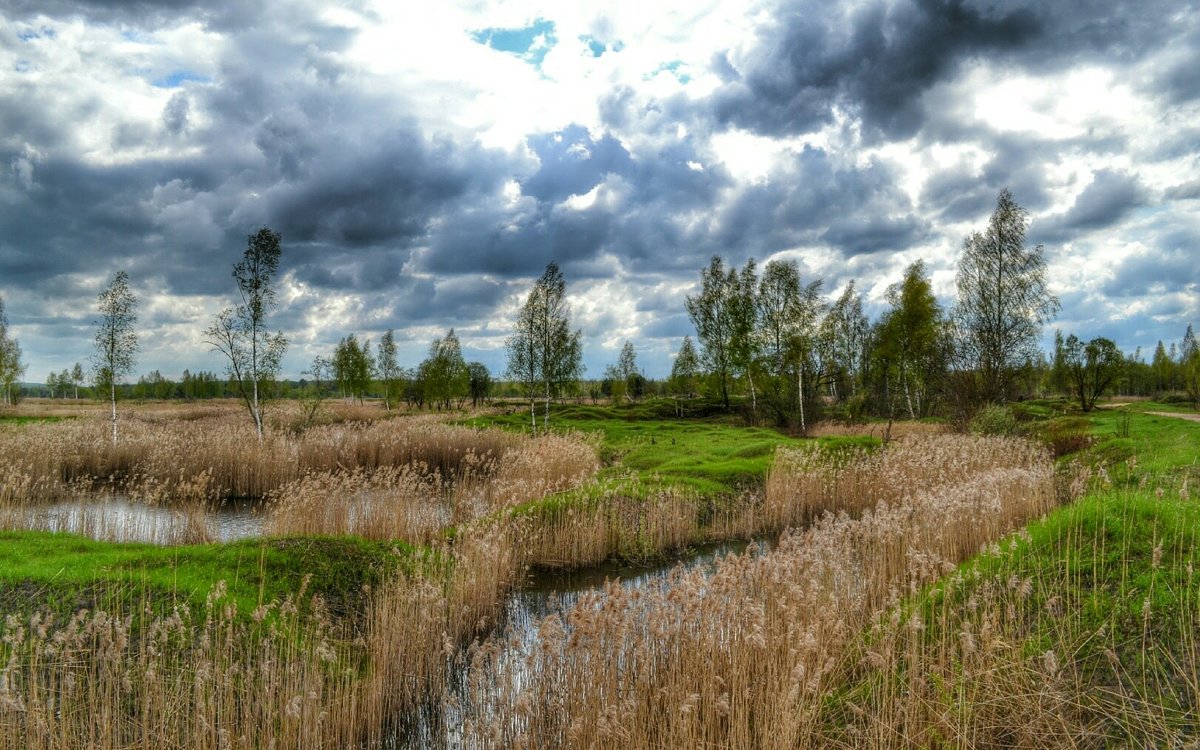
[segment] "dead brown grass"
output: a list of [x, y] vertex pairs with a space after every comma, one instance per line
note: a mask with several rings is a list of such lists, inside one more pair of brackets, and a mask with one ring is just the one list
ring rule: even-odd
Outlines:
[[[540, 627], [541, 643], [522, 664], [502, 657], [503, 647], [490, 649], [496, 656], [479, 664], [469, 690], [466, 731], [469, 745], [484, 747], [717, 747], [758, 748], [818, 746], [822, 699], [834, 680], [843, 654], [860, 631], [915, 588], [944, 574], [967, 555], [1047, 511], [1055, 502], [1051, 465], [1041, 453], [1018, 441], [952, 437], [919, 439], [849, 463], [821, 469], [809, 456], [791, 457], [774, 477], [766, 502], [780, 506], [793, 504], [808, 514], [865, 490], [879, 500], [856, 517], [844, 512], [825, 514], [808, 530], [787, 534], [773, 552], [728, 558], [712, 573], [678, 571], [664, 588], [641, 590], [612, 586], [602, 594], [588, 595], [564, 615], [548, 618]], [[808, 496], [789, 504], [781, 495]]]

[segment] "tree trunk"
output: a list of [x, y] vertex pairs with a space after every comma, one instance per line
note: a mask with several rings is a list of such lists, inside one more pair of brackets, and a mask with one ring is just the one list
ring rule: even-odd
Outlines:
[[907, 369], [902, 367], [901, 372], [901, 376], [906, 405], [910, 419], [916, 419], [913, 407], [909, 384], [908, 380]]
[[807, 435], [806, 417], [805, 417], [803, 365], [798, 366], [798, 398], [801, 434]]
[[112, 442], [115, 447], [118, 439], [117, 428], [117, 416], [115, 390], [115, 378], [110, 378], [112, 382], [110, 382], [111, 423]]

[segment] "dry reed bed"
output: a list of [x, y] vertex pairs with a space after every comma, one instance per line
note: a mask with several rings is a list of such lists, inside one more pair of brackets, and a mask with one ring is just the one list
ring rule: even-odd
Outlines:
[[498, 529], [489, 534], [468, 539], [429, 558], [424, 567], [382, 586], [374, 600], [365, 633], [350, 633], [326, 619], [318, 601], [311, 616], [301, 616], [296, 604], [305, 594], [239, 614], [217, 584], [201, 614], [181, 609], [164, 617], [112, 608], [78, 612], [67, 621], [51, 621], [40, 615], [5, 618], [0, 675], [0, 748], [42, 750], [86, 747], [102, 750], [137, 747], [248, 750], [252, 748], [377, 746], [394, 727], [395, 721], [445, 689], [450, 674], [448, 656], [493, 622], [518, 570], [513, 540]]
[[543, 505], [530, 511], [528, 536], [524, 545], [529, 566], [548, 568], [570, 568], [596, 564], [615, 556], [643, 560], [689, 546], [778, 533], [788, 528], [806, 526], [829, 509], [856, 514], [881, 502], [897, 503], [919, 491], [948, 486], [979, 473], [1002, 468], [1031, 468], [1045, 465], [1044, 451], [1029, 442], [972, 436], [916, 433], [891, 442], [885, 451], [848, 447], [832, 451], [815, 442], [798, 448], [780, 448], [767, 479], [765, 493], [749, 491], [733, 498], [701, 498], [681, 487], [647, 489], [636, 477], [611, 480], [571, 503]]
[[858, 635], [905, 594], [942, 575], [967, 556], [1050, 509], [1055, 501], [1052, 467], [1041, 453], [1016, 440], [936, 437], [912, 440], [856, 462], [822, 466], [809, 454], [792, 455], [773, 476], [766, 503], [778, 506], [794, 505], [808, 513], [860, 491], [884, 499], [857, 518], [843, 512], [825, 515], [806, 531], [787, 533], [771, 553], [726, 558], [710, 576], [701, 571], [676, 572], [663, 588], [630, 590], [617, 586], [586, 597], [564, 615], [547, 618], [540, 626], [540, 643], [521, 664], [506, 657], [504, 639], [494, 640], [474, 651], [466, 704], [465, 744], [470, 747], [714, 747], [761, 748], [818, 746], [824, 693], [835, 683], [842, 657]]
[[233, 497], [261, 497], [312, 472], [364, 469], [419, 463], [446, 474], [456, 471], [469, 456], [502, 456], [521, 441], [521, 437], [498, 429], [479, 430], [447, 425], [426, 416], [318, 425], [297, 434], [275, 432], [260, 444], [246, 418], [223, 408], [188, 408], [186, 420], [170, 410], [131, 414], [122, 421], [118, 445], [112, 446], [104, 419], [92, 418], [57, 423], [0, 427], [0, 502], [23, 503], [56, 499], [76, 493], [79, 489], [108, 488], [153, 499], [200, 496], [210, 499]]
[[427, 544], [449, 526], [459, 526], [507, 508], [537, 500], [547, 495], [579, 487], [596, 473], [600, 464], [593, 444], [577, 434], [549, 434], [523, 439], [500, 455], [467, 452], [451, 475], [431, 469], [421, 462], [379, 469], [312, 473], [271, 493], [265, 528], [266, 534], [351, 534], [368, 538]]

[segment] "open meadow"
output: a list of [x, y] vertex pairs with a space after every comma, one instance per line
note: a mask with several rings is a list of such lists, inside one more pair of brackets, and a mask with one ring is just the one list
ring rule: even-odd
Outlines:
[[[625, 406], [556, 406], [551, 428], [532, 435], [523, 415], [506, 407], [436, 415], [330, 403], [317, 417], [288, 402], [274, 407], [262, 442], [235, 404], [156, 403], [125, 407], [119, 443], [112, 445], [102, 408], [32, 400], [0, 414], [0, 609], [5, 619], [0, 674], [0, 748], [525, 747], [1022, 747], [1180, 744], [1200, 732], [1196, 586], [1200, 425], [1149, 401], [1074, 416], [1059, 401], [1023, 404], [1008, 435], [962, 434], [930, 422], [823, 424], [801, 439], [727, 415], [676, 417], [673, 405], [651, 401]], [[514, 616], [526, 589], [565, 593], [549, 605]], [[586, 574], [617, 561], [625, 581]]]

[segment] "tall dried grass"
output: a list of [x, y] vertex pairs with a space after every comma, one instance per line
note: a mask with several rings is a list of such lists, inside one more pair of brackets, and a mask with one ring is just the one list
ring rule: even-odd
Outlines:
[[772, 552], [726, 558], [712, 574], [678, 571], [662, 588], [629, 590], [614, 585], [602, 594], [587, 595], [565, 615], [548, 617], [539, 628], [539, 645], [520, 663], [503, 657], [503, 647], [485, 648], [468, 685], [465, 744], [471, 747], [816, 747], [824, 698], [854, 637], [909, 592], [951, 570], [956, 562], [1051, 508], [1055, 500], [1052, 468], [1046, 459], [1020, 442], [985, 439], [924, 438], [845, 465], [814, 466], [806, 454], [785, 463], [768, 491], [767, 503], [784, 506], [783, 492], [805, 513], [852, 496], [848, 482], [883, 499], [856, 518], [845, 512], [825, 514], [808, 530], [786, 534]]
[[265, 529], [268, 534], [350, 534], [368, 538], [428, 543], [449, 526], [459, 526], [502, 509], [537, 500], [549, 494], [578, 487], [600, 468], [595, 447], [579, 435], [545, 435], [534, 438], [523, 438], [501, 455], [466, 453], [452, 472], [438, 471], [422, 463], [410, 463], [397, 467], [383, 467], [375, 470], [327, 471], [310, 474], [273, 491]]
[[311, 608], [297, 607], [305, 592], [242, 614], [224, 595], [223, 582], [214, 588], [202, 613], [179, 608], [167, 616], [155, 616], [147, 609], [130, 611], [125, 603], [139, 596], [118, 597], [96, 611], [80, 610], [64, 621], [41, 614], [5, 618], [0, 673], [0, 748], [39, 750], [86, 747], [101, 750], [136, 748], [249, 749], [253, 748], [377, 746], [397, 731], [396, 723], [444, 691], [452, 670], [451, 656], [493, 622], [519, 571], [514, 543], [505, 531], [496, 529], [437, 551], [412, 571], [386, 583], [375, 595], [362, 633], [328, 619], [318, 599]]
[[420, 462], [449, 475], [471, 456], [502, 456], [521, 441], [520, 436], [497, 429], [479, 430], [448, 425], [427, 416], [320, 424], [300, 433], [276, 432], [260, 443], [248, 421], [235, 411], [215, 406], [181, 407], [129, 412], [121, 424], [120, 441], [115, 447], [105, 437], [106, 426], [101, 418], [83, 418], [64, 422], [30, 425], [0, 425], [0, 454], [7, 458], [0, 467], [0, 502], [15, 503], [56, 499], [71, 495], [81, 487], [167, 496], [184, 491], [200, 477], [206, 477], [208, 498], [259, 498], [312, 472], [379, 468]]

